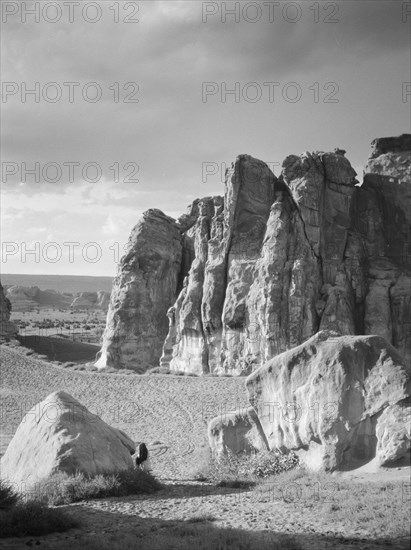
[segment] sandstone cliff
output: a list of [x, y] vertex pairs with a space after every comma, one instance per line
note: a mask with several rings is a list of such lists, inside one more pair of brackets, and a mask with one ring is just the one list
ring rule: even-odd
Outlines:
[[167, 311], [175, 298], [182, 261], [182, 239], [179, 227], [175, 221], [158, 210], [153, 209], [145, 212], [142, 219], [134, 228], [129, 239], [126, 254], [121, 260], [111, 294], [106, 327], [103, 337], [103, 345], [98, 355], [96, 366], [100, 369], [108, 367], [131, 367], [144, 371], [148, 366], [158, 364], [162, 348], [167, 332]]
[[0, 282], [0, 342], [9, 340], [17, 335], [17, 329], [15, 325], [10, 320], [11, 309], [11, 305], [10, 301], [6, 298], [3, 289], [3, 287]]
[[374, 140], [362, 187], [343, 150], [287, 156], [278, 180], [264, 163], [247, 155], [240, 155], [227, 173], [224, 197], [209, 197], [195, 201], [177, 222], [158, 211], [148, 211], [130, 238], [128, 254], [121, 262], [112, 293], [102, 351], [97, 366], [138, 367], [159, 362], [171, 369], [198, 373], [217, 372], [248, 374], [274, 356], [302, 343], [320, 330], [334, 330], [342, 334], [379, 334], [394, 345], [408, 361], [411, 357], [411, 310], [410, 273], [411, 151], [410, 135]]

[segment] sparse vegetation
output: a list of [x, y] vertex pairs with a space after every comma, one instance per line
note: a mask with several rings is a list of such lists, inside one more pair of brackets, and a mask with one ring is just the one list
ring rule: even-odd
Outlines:
[[4, 481], [0, 481], [0, 538], [9, 537], [18, 537], [28, 535], [35, 535], [39, 536], [54, 532], [62, 532], [76, 526], [78, 523], [62, 511], [50, 508], [43, 502], [32, 500], [25, 501], [22, 496], [18, 494], [8, 485]]
[[115, 474], [103, 474], [91, 477], [81, 473], [71, 476], [64, 474], [57, 474], [51, 478], [37, 485], [36, 495], [36, 499], [42, 502], [56, 506], [85, 500], [110, 497], [113, 496], [118, 497], [133, 494], [150, 494], [158, 490], [163, 486], [149, 473], [138, 469], [119, 472]]
[[[134, 550], [141, 547], [145, 550], [208, 550], [266, 550], [304, 550], [295, 537], [268, 532], [258, 533], [230, 528], [223, 529], [215, 527], [208, 521], [196, 523], [179, 521], [171, 521], [157, 527], [149, 526], [140, 529], [138, 533], [128, 534], [117, 533], [114, 535], [96, 536], [83, 539], [83, 543], [79, 547], [76, 542], [76, 550]], [[71, 550], [70, 542], [59, 544], [59, 550]]]
[[182, 371], [178, 370], [179, 371], [172, 370], [167, 367], [163, 367], [159, 366], [157, 367], [153, 367], [145, 371], [146, 376], [147, 375], [156, 374], [168, 375], [183, 376], [187, 376], [196, 377], [199, 376], [195, 373]]
[[284, 454], [278, 451], [263, 451], [252, 453], [242, 453], [237, 455], [229, 451], [224, 456], [217, 458], [212, 457], [210, 450], [205, 450], [205, 454], [200, 464], [195, 476], [198, 480], [209, 481], [219, 486], [235, 488], [245, 487], [249, 487], [253, 485], [260, 479], [269, 477], [296, 468], [299, 462], [297, 456], [293, 453]]
[[317, 517], [319, 525], [330, 525], [337, 521], [346, 525], [350, 525], [350, 531], [367, 532], [367, 537], [376, 536], [408, 537], [410, 532], [409, 515], [409, 500], [404, 499], [404, 485], [399, 482], [393, 483], [382, 482], [363, 483], [344, 480], [324, 472], [318, 473], [308, 472], [303, 469], [299, 468], [259, 481], [253, 490], [256, 500], [267, 502], [281, 502], [283, 506], [290, 506], [290, 511], [297, 505], [302, 505]]

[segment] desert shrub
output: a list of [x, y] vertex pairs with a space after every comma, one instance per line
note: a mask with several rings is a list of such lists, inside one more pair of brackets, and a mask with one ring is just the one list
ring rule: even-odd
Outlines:
[[149, 369], [144, 373], [148, 375], [155, 374], [169, 375], [182, 376], [192, 376], [196, 377], [199, 376], [195, 373], [187, 372], [180, 370], [171, 370], [169, 369], [171, 368], [158, 366], [159, 367], [153, 367]]
[[12, 487], [2, 480], [0, 480], [0, 510], [8, 510], [18, 502], [19, 497], [18, 493], [14, 491]]
[[211, 456], [211, 451], [199, 465], [195, 477], [200, 480], [208, 480], [220, 486], [233, 487], [245, 487], [254, 484], [258, 479], [265, 478], [284, 472], [291, 470], [297, 467], [299, 463], [296, 453], [282, 453], [279, 451], [262, 451], [251, 453], [245, 453], [236, 454], [229, 451], [224, 455], [217, 458]]
[[259, 478], [264, 478], [294, 469], [299, 463], [298, 457], [294, 452], [282, 453], [279, 451], [261, 451], [242, 458], [239, 465], [239, 471], [240, 475], [244, 475], [248, 472]]
[[164, 375], [172, 373], [168, 367], [161, 367], [157, 366], [159, 367], [153, 367], [149, 369], [144, 373], [148, 375], [153, 374], [164, 374]]
[[9, 485], [5, 481], [0, 481], [0, 538], [30, 535], [42, 535], [54, 532], [60, 532], [65, 531], [77, 525], [75, 521], [60, 510], [51, 509], [43, 502], [37, 500], [27, 499], [17, 492]]
[[223, 373], [209, 372], [204, 374], [205, 377], [215, 377], [224, 378], [235, 377], [236, 375], [231, 374], [233, 373]]
[[2, 511], [0, 514], [0, 538], [31, 535], [38, 536], [54, 532], [62, 532], [77, 526], [77, 522], [62, 511], [51, 508], [40, 502], [30, 500], [26, 502], [20, 501], [6, 512]]
[[[125, 532], [121, 533], [91, 536], [84, 540], [76, 542], [76, 550], [134, 550], [139, 547], [148, 550], [254, 550], [302, 550], [302, 546], [298, 542], [295, 537], [269, 532], [257, 533], [231, 528], [220, 528], [212, 526], [211, 519], [204, 519], [204, 521], [194, 522], [189, 521], [185, 522], [179, 521], [170, 522], [156, 529], [151, 526], [143, 527], [138, 535]], [[59, 543], [59, 550], [69, 550], [73, 547], [71, 541], [63, 542]]]
[[151, 474], [142, 470], [135, 469], [122, 471], [114, 474], [102, 474], [94, 476], [87, 476], [81, 472], [71, 476], [64, 473], [57, 474], [46, 480], [38, 484], [36, 492], [36, 498], [41, 502], [50, 504], [56, 506], [85, 500], [109, 497], [114, 496], [118, 497], [133, 494], [148, 494], [159, 490], [162, 486]]
[[194, 523], [211, 522], [216, 521], [217, 518], [211, 514], [207, 514], [203, 513], [205, 514], [201, 514], [190, 517], [192, 518], [186, 519], [187, 523]]

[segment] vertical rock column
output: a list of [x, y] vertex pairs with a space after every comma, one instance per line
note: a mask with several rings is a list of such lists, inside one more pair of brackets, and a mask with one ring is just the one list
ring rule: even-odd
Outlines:
[[151, 209], [144, 213], [142, 219], [134, 228], [129, 239], [125, 256], [121, 259], [118, 269], [118, 274], [113, 284], [102, 347], [98, 355], [96, 365], [99, 370], [108, 367], [134, 369], [142, 373], [150, 367], [158, 364], [168, 329], [167, 311], [175, 300], [181, 266], [182, 250], [182, 239], [179, 224], [159, 210]]
[[17, 329], [15, 325], [10, 321], [11, 309], [11, 303], [5, 296], [3, 288], [0, 282], [0, 342], [9, 340], [17, 335]]
[[[352, 283], [357, 290], [357, 333], [381, 335], [397, 349], [407, 361], [411, 362], [411, 135], [377, 139], [372, 142], [372, 153], [365, 168], [364, 184], [356, 190], [351, 214], [352, 224], [350, 239], [347, 246], [346, 264], [351, 273]], [[358, 263], [353, 265], [352, 259], [356, 253], [363, 268], [361, 272], [358, 268]]]

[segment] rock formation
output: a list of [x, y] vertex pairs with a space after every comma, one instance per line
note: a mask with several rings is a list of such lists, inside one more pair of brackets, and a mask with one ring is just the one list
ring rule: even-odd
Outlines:
[[409, 363], [411, 359], [411, 135], [405, 135], [397, 138], [385, 138], [374, 140], [372, 154], [365, 169], [364, 184], [355, 192], [352, 209], [350, 234], [345, 255], [345, 264], [354, 294], [354, 306], [353, 310], [355, 330], [356, 334], [379, 334], [395, 346]]
[[243, 452], [252, 452], [269, 449], [268, 443], [257, 415], [253, 407], [250, 407], [242, 411], [236, 411], [232, 413], [225, 413], [211, 420], [208, 425], [208, 437], [213, 456], [220, 456], [227, 453], [228, 450], [236, 454]]
[[167, 311], [174, 301], [177, 289], [182, 260], [182, 238], [178, 224], [171, 218], [164, 215], [161, 211], [153, 209], [145, 212], [142, 219], [134, 228], [129, 239], [125, 256], [121, 260], [117, 276], [113, 284], [102, 348], [98, 355], [96, 366], [100, 369], [112, 366], [117, 368], [130, 367], [144, 371], [148, 366], [158, 364], [163, 344], [168, 331]]
[[[146, 365], [159, 363], [172, 369], [198, 373], [223, 372], [247, 375], [274, 356], [300, 344], [320, 330], [334, 330], [342, 334], [379, 334], [392, 343], [407, 360], [411, 360], [411, 281], [410, 276], [411, 244], [411, 153], [410, 136], [404, 135], [397, 138], [384, 138], [373, 141], [373, 151], [366, 168], [363, 186], [359, 185], [354, 171], [342, 150], [291, 155], [284, 160], [280, 177], [276, 178], [264, 162], [242, 154], [227, 172], [224, 197], [209, 197], [193, 202], [186, 214], [176, 221], [155, 210], [148, 211], [132, 234], [127, 255], [121, 262], [113, 289], [101, 356], [96, 366], [131, 367], [145, 369]], [[155, 262], [151, 260], [154, 250], [157, 254]]]
[[10, 301], [5, 296], [2, 286], [0, 282], [0, 342], [7, 341], [13, 338], [17, 335], [17, 329], [15, 325], [10, 321], [11, 309], [11, 305]]
[[[410, 449], [411, 382], [410, 371], [397, 351], [380, 336], [339, 336], [328, 331], [321, 331], [302, 344], [273, 358], [250, 375], [246, 381], [250, 404], [253, 408], [255, 426], [260, 426], [270, 449], [296, 452], [304, 464], [312, 469], [336, 470], [357, 467], [374, 459], [378, 465], [386, 465], [403, 457]], [[217, 455], [229, 449], [236, 452], [249, 450], [249, 444], [244, 438], [244, 421], [233, 413], [225, 422], [218, 416], [209, 423], [209, 439], [212, 448]], [[221, 445], [221, 430], [214, 428], [227, 425], [230, 420], [230, 437], [225, 437], [225, 445]]]
[[110, 427], [99, 417], [91, 413], [75, 399], [62, 390], [51, 394], [35, 406], [25, 415], [1, 460], [1, 478], [16, 484], [19, 491], [32, 490], [38, 482], [47, 479], [55, 473], [62, 472], [72, 475], [78, 471], [88, 475], [95, 475], [103, 473], [113, 473], [133, 468], [133, 462], [131, 456], [135, 451], [135, 443], [120, 430]]
[[72, 302], [70, 304], [70, 309], [98, 309], [107, 310], [108, 308], [110, 298], [110, 294], [104, 291], [100, 291], [96, 292], [82, 292], [76, 295]]

